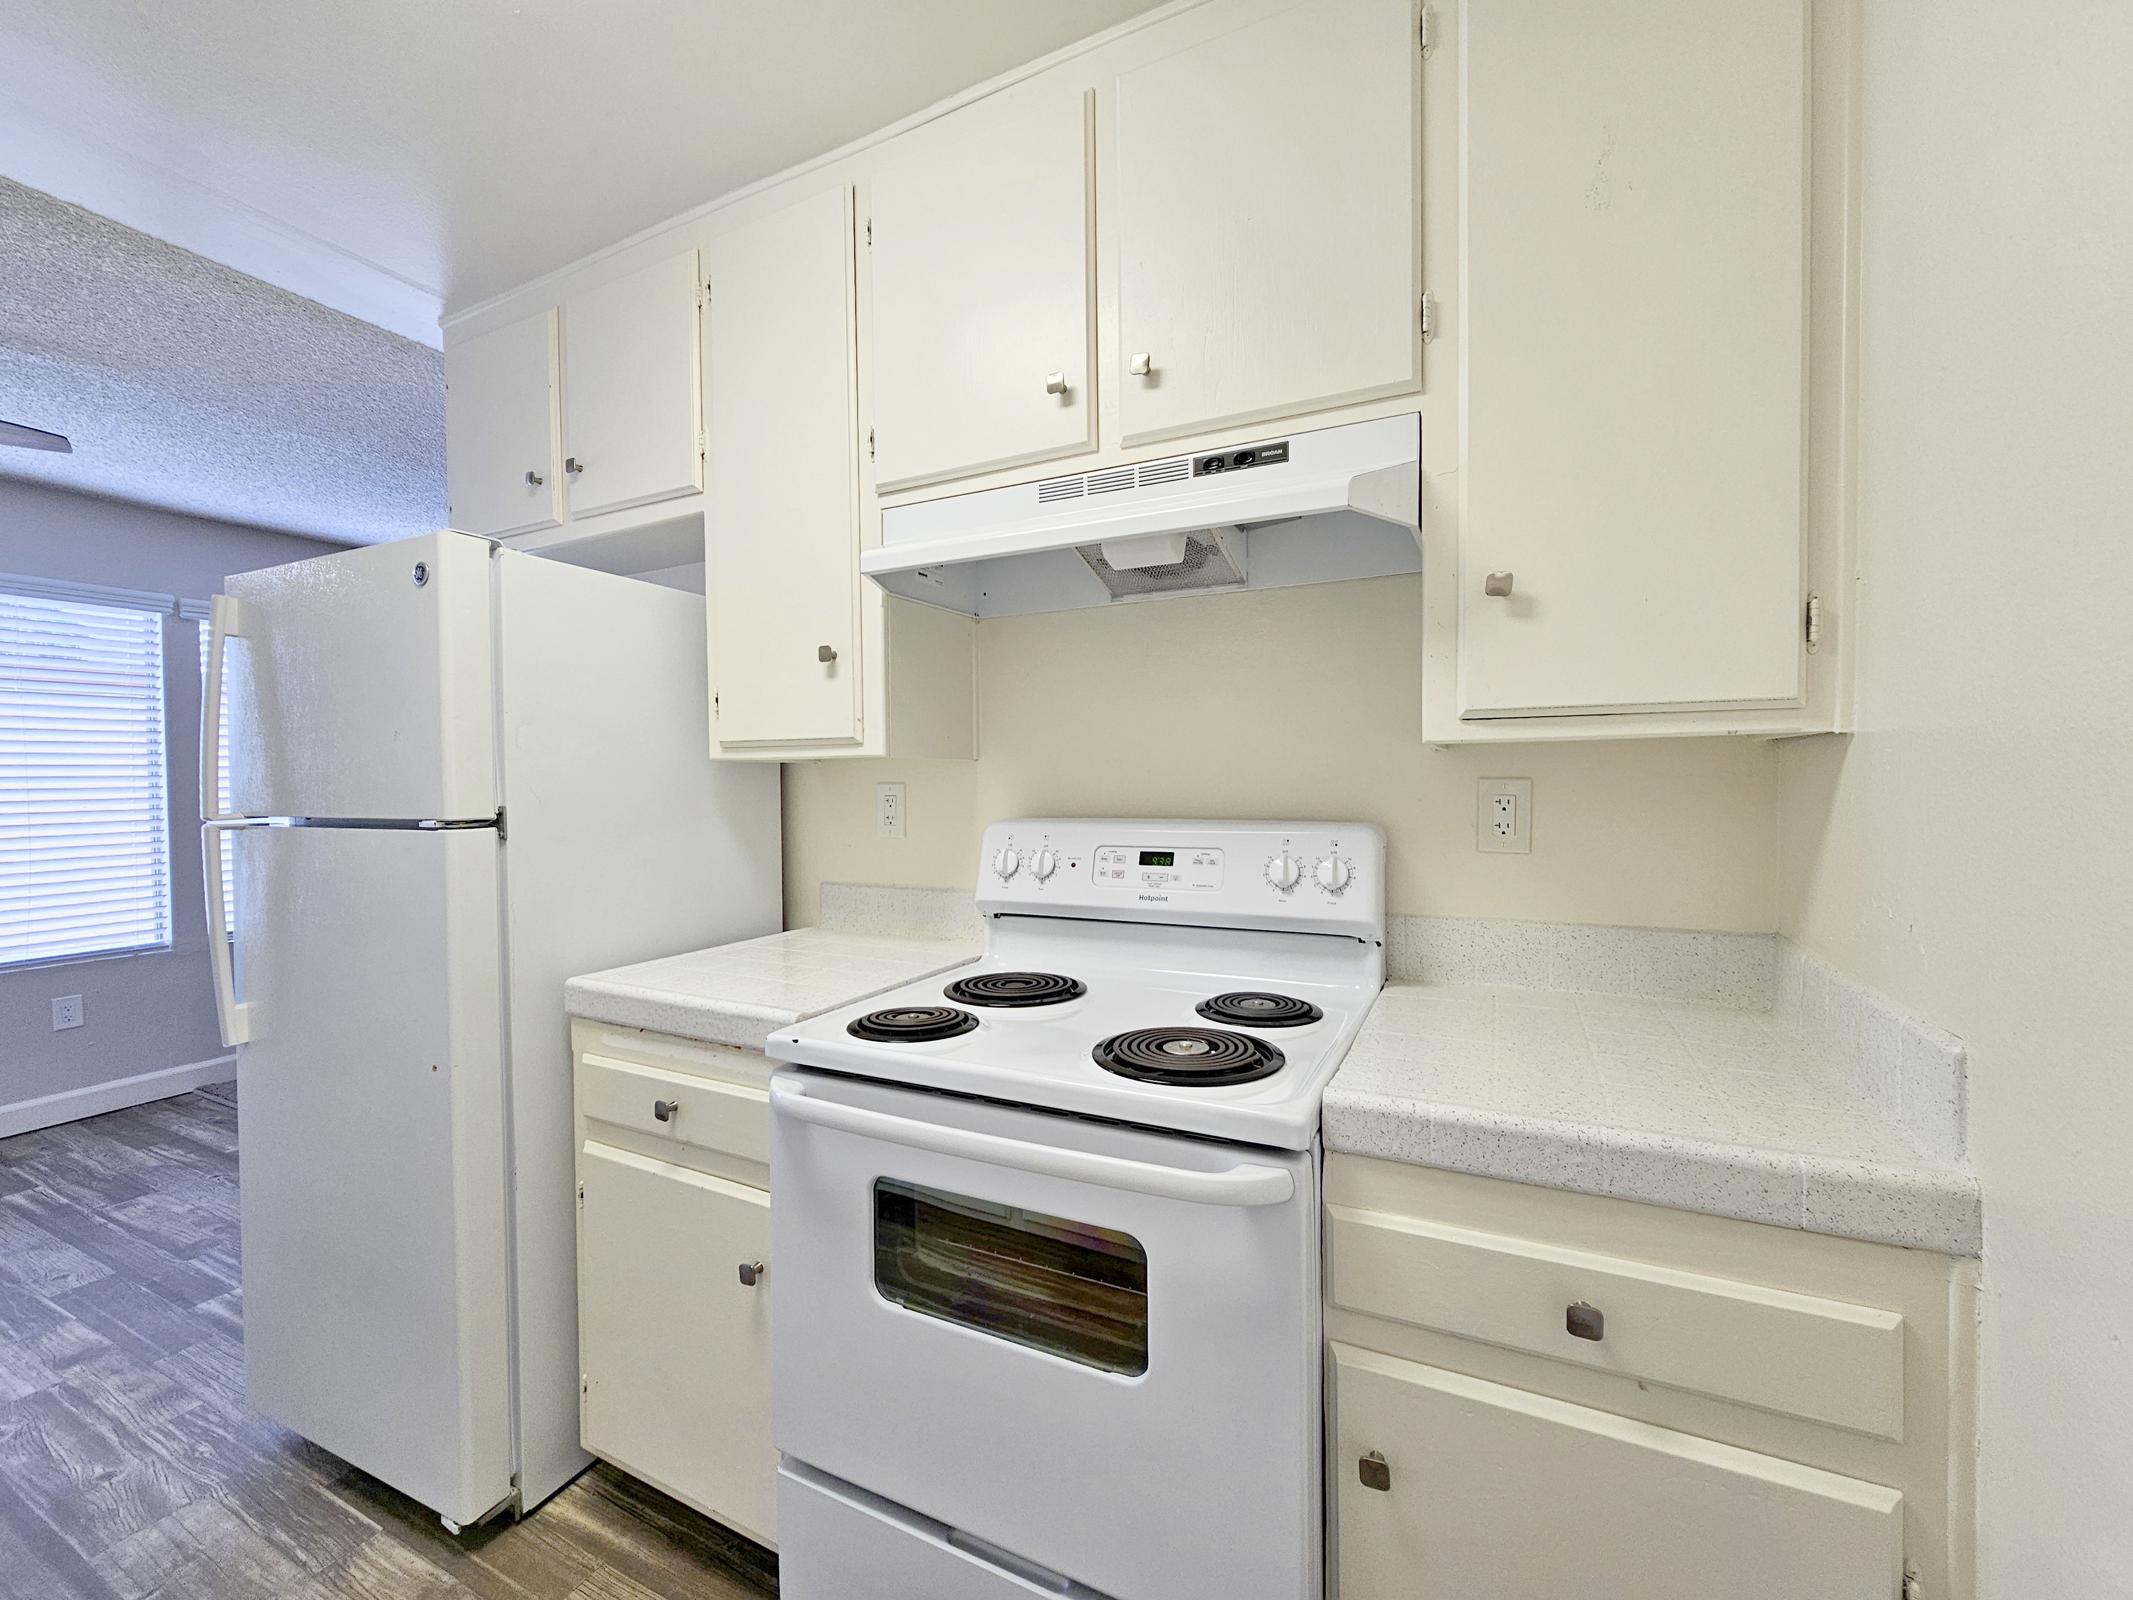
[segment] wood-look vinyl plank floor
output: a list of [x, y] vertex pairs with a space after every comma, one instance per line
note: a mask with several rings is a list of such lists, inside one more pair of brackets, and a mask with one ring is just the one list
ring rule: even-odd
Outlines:
[[528, 1519], [449, 1535], [427, 1509], [252, 1412], [244, 1405], [234, 1089], [218, 1088], [0, 1141], [0, 1600], [757, 1600], [777, 1594], [774, 1556], [606, 1465], [596, 1466]]

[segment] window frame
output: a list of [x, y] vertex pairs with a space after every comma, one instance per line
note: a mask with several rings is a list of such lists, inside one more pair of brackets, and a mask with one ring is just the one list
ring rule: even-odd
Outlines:
[[153, 936], [128, 942], [92, 943], [17, 957], [0, 956], [0, 975], [70, 964], [169, 953], [177, 944], [175, 807], [172, 802], [170, 756], [172, 742], [169, 620], [177, 611], [176, 597], [153, 592], [0, 573], [0, 600], [119, 612], [147, 620], [153, 644], [141, 662], [152, 674], [142, 707], [144, 725], [153, 730], [153, 748], [141, 752], [146, 781], [140, 788], [150, 800], [147, 834], [150, 844], [146, 909]]

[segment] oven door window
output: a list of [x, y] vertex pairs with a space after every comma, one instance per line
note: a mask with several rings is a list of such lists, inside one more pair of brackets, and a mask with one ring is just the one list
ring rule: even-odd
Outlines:
[[874, 1275], [879, 1293], [899, 1306], [1108, 1372], [1138, 1376], [1148, 1367], [1147, 1257], [1138, 1241], [1122, 1232], [884, 1178], [875, 1183]]

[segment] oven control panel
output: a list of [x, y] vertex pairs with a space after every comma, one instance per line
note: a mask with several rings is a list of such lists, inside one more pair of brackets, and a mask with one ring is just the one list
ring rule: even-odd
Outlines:
[[1345, 933], [1381, 941], [1384, 923], [1384, 840], [1380, 829], [1363, 823], [1259, 823], [1076, 819], [1033, 819], [996, 823], [986, 831], [977, 889], [978, 909], [987, 914], [1045, 915]]
[[1193, 892], [1220, 890], [1222, 883], [1224, 850], [1213, 846], [1183, 847], [1174, 844], [1166, 847], [1109, 845], [1097, 848], [1091, 862], [1098, 886], [1135, 884], [1148, 889], [1171, 889]]

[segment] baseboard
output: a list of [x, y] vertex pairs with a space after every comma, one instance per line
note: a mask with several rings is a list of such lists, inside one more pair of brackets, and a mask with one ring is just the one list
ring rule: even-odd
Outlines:
[[225, 1055], [209, 1060], [151, 1071], [0, 1106], [0, 1139], [183, 1094], [204, 1086], [235, 1081], [237, 1074], [235, 1055]]

